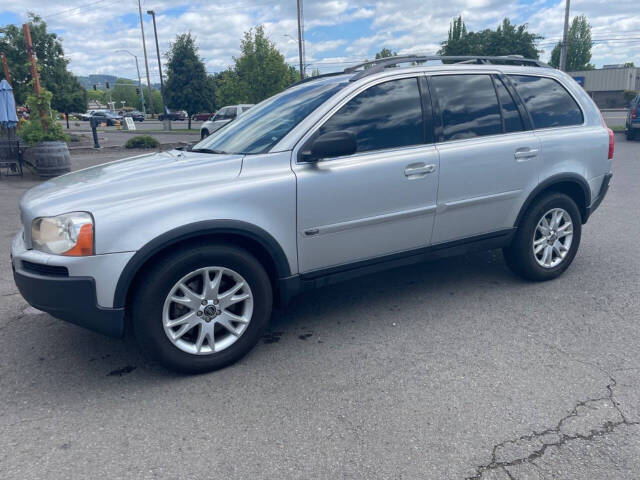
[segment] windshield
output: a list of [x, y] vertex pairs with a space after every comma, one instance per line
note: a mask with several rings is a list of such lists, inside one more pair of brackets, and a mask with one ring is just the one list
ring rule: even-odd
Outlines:
[[193, 151], [204, 150], [212, 152], [243, 154], [254, 154], [267, 152], [301, 121], [326, 100], [346, 85], [346, 81], [339, 83], [335, 81], [314, 82], [289, 89], [275, 96], [269, 98], [248, 110], [236, 119], [197, 144], [193, 147]]

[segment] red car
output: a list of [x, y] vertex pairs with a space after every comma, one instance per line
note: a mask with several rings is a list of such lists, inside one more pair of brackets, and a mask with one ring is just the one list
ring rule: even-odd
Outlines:
[[192, 117], [192, 121], [206, 121], [210, 118], [215, 114], [215, 112], [209, 113], [201, 112], [203, 113], [198, 113], [193, 115]]

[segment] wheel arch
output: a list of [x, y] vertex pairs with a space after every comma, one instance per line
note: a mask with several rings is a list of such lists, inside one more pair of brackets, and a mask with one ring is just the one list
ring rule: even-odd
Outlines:
[[124, 308], [128, 303], [130, 295], [138, 279], [153, 261], [173, 248], [186, 246], [195, 243], [205, 241], [209, 242], [220, 241], [226, 242], [245, 248], [262, 263], [272, 281], [275, 290], [278, 279], [290, 276], [291, 272], [287, 258], [279, 243], [266, 231], [252, 224], [234, 220], [214, 220], [191, 223], [166, 232], [145, 244], [129, 261], [123, 270], [117, 283], [114, 295], [113, 308]]
[[587, 222], [589, 215], [589, 207], [591, 204], [591, 193], [589, 185], [585, 179], [577, 174], [559, 174], [548, 178], [539, 184], [529, 195], [522, 206], [516, 219], [514, 227], [518, 227], [524, 214], [536, 198], [548, 192], [558, 192], [566, 194], [576, 202], [581, 215], [583, 224]]

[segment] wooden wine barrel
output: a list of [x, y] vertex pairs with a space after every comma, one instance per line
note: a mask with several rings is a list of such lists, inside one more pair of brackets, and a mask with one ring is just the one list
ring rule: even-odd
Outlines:
[[24, 161], [32, 165], [40, 177], [54, 177], [71, 171], [71, 165], [70, 153], [66, 143], [62, 141], [44, 141], [26, 149], [23, 154]]

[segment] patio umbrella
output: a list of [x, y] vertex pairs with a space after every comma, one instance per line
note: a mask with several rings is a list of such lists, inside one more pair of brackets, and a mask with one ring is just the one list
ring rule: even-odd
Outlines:
[[11, 128], [17, 126], [18, 120], [16, 113], [15, 102], [11, 86], [4, 78], [0, 83], [0, 125], [7, 128]]

